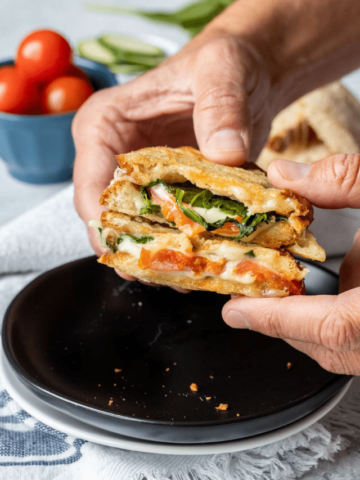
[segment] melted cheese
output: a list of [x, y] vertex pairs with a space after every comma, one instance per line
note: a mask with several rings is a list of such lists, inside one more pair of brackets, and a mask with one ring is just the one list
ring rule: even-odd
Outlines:
[[140, 258], [140, 254], [143, 247], [143, 245], [142, 244], [138, 244], [134, 242], [128, 237], [124, 236], [122, 242], [118, 245], [117, 246], [117, 251], [124, 252], [129, 254], [138, 259]]
[[226, 214], [220, 210], [221, 209], [215, 208], [207, 209], [199, 207], [191, 207], [191, 209], [195, 211], [201, 215], [208, 223], [212, 223], [216, 222], [220, 220], [223, 220], [228, 217], [235, 218], [235, 216], [230, 215]]
[[118, 181], [122, 181], [126, 180], [134, 184], [136, 184], [136, 183], [133, 178], [127, 175], [125, 170], [124, 170], [119, 167], [117, 167], [114, 173], [114, 178], [110, 183], [110, 185], [112, 185], [116, 182]]

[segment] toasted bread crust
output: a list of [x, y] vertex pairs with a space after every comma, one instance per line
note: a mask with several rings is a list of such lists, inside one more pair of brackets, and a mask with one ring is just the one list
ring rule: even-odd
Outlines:
[[164, 147], [147, 148], [126, 154], [117, 155], [117, 159], [121, 169], [139, 185], [145, 185], [160, 178], [168, 183], [182, 183], [188, 180], [199, 188], [211, 190], [216, 195], [225, 196], [244, 203], [249, 209], [251, 213], [261, 213], [274, 211], [281, 215], [306, 217], [311, 211], [312, 207], [308, 202], [300, 201], [298, 197], [290, 196], [286, 193], [272, 187], [265, 174], [261, 171], [218, 165], [208, 160], [197, 150], [191, 147], [183, 147], [175, 149]]
[[304, 236], [299, 239], [297, 243], [287, 248], [290, 253], [301, 256], [301, 257], [319, 261], [323, 263], [326, 259], [326, 254], [324, 249], [318, 245], [315, 238], [311, 232], [307, 231]]
[[[103, 212], [101, 216], [101, 222], [104, 227], [112, 229], [118, 233], [128, 233], [134, 235], [142, 235], [153, 236], [156, 241], [160, 242], [162, 248], [177, 249], [187, 253], [209, 253], [220, 246], [244, 253], [253, 250], [257, 261], [287, 278], [289, 280], [300, 280], [303, 276], [298, 264], [292, 256], [285, 251], [265, 248], [257, 245], [225, 240], [222, 237], [214, 236], [210, 238], [200, 237], [195, 237], [190, 239], [184, 234], [174, 229], [154, 224], [138, 217], [130, 217], [124, 214], [109, 212]], [[114, 253], [109, 253], [100, 259], [100, 263], [116, 263], [123, 262], [125, 258], [123, 252], [118, 252]], [[135, 271], [131, 274], [137, 277], [139, 272], [145, 272], [136, 266], [136, 274]], [[157, 278], [159, 273], [166, 274], [166, 272], [154, 272]], [[146, 275], [151, 277], [152, 273], [147, 272]], [[170, 279], [174, 276], [171, 273]], [[181, 277], [182, 282], [185, 277]]]
[[[122, 252], [118, 252], [114, 254], [108, 253], [101, 256], [98, 262], [125, 273], [136, 277], [144, 281], [172, 287], [178, 287], [186, 289], [195, 290], [213, 291], [221, 294], [230, 295], [234, 294], [248, 296], [261, 296], [255, 289], [253, 285], [248, 285], [223, 279], [216, 277], [196, 278], [192, 278], [171, 272], [164, 272], [147, 269], [147, 270], [140, 269], [137, 265], [137, 260], [129, 254]], [[288, 296], [288, 292], [284, 291], [282, 296]]]

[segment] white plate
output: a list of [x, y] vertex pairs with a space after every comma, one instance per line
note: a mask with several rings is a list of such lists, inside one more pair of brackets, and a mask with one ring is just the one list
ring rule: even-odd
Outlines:
[[275, 431], [240, 440], [208, 444], [185, 445], [157, 443], [123, 436], [102, 430], [84, 423], [59, 411], [40, 399], [24, 386], [13, 371], [1, 348], [0, 361], [0, 376], [8, 393], [22, 408], [36, 419], [53, 428], [69, 435], [99, 444], [128, 450], [160, 454], [189, 455], [227, 453], [240, 451], [263, 446], [281, 440], [299, 432], [318, 421], [333, 408], [343, 397], [348, 390], [352, 382], [347, 383], [337, 394], [318, 409], [307, 416], [289, 425]]

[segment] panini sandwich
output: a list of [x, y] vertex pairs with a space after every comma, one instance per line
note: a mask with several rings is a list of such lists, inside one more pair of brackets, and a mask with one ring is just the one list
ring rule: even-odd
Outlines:
[[240, 294], [250, 296], [284, 296], [304, 293], [303, 280], [308, 270], [292, 257], [292, 252], [307, 258], [323, 261], [326, 254], [307, 229], [313, 219], [313, 209], [308, 201], [290, 191], [281, 191], [272, 187], [264, 172], [216, 165], [203, 157], [200, 152], [190, 147], [176, 148], [157, 147], [144, 149], [117, 157], [119, 166], [110, 185], [103, 193], [99, 202], [110, 210], [102, 214], [101, 223], [92, 222], [109, 251], [100, 258], [100, 262], [147, 281], [197, 290], [210, 290], [226, 294]]

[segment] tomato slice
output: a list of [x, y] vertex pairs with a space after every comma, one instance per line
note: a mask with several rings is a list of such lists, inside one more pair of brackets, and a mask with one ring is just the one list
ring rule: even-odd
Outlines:
[[[238, 236], [239, 234], [239, 229], [234, 222], [228, 222], [218, 229], [214, 230], [213, 233], [216, 234], [226, 236]], [[234, 218], [241, 223], [242, 218], [244, 217], [238, 216]]]
[[[201, 233], [205, 231], [205, 228], [201, 225], [195, 222], [182, 213], [178, 205], [177, 204], [174, 196], [167, 192], [161, 187], [163, 190], [160, 194], [158, 189], [154, 187], [150, 187], [149, 191], [151, 199], [154, 204], [160, 205], [162, 214], [168, 221], [175, 223], [177, 228], [184, 233], [190, 238]], [[188, 207], [192, 208], [190, 205], [184, 204]]]
[[269, 284], [269, 287], [281, 290], [286, 290], [292, 295], [305, 295], [305, 286], [304, 281], [290, 281], [286, 279], [281, 275], [272, 271], [265, 267], [254, 262], [248, 261], [243, 261], [238, 264], [234, 270], [234, 273], [239, 275], [243, 274], [250, 273], [256, 277], [256, 281]]
[[[205, 228], [201, 225], [195, 222], [182, 213], [176, 202], [175, 197], [164, 189], [162, 186], [157, 186], [148, 188], [151, 199], [154, 204], [160, 205], [162, 214], [167, 220], [175, 223], [177, 228], [184, 233], [190, 238], [205, 231]], [[228, 222], [220, 228], [213, 231], [213, 233], [226, 236], [230, 236], [239, 235], [239, 230], [233, 222]], [[183, 205], [192, 210], [192, 206], [188, 204]], [[243, 220], [241, 216], [235, 217], [238, 221]]]
[[138, 264], [139, 268], [144, 269], [150, 269], [160, 271], [187, 271], [192, 273], [195, 275], [201, 275], [205, 273], [210, 273], [216, 275], [220, 275], [223, 271], [226, 263], [224, 258], [218, 262], [211, 261], [204, 257], [196, 256], [190, 256], [186, 255], [181, 252], [168, 249], [163, 249], [153, 253], [147, 249], [143, 248], [141, 252]]

